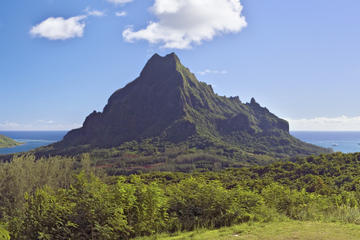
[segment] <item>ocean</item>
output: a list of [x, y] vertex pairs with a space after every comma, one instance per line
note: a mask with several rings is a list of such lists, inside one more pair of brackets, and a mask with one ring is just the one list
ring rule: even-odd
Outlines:
[[[305, 131], [291, 131], [291, 134], [295, 137], [303, 141], [323, 147], [327, 148], [331, 148], [335, 151], [339, 151], [345, 153], [360, 152], [360, 132], [327, 132]], [[7, 136], [17, 141], [25, 143], [23, 145], [11, 148], [0, 148], [0, 154], [9, 154], [13, 153], [24, 152], [59, 141], [64, 137], [67, 131], [0, 131], [0, 134]]]
[[335, 152], [352, 153], [356, 152], [360, 152], [360, 131], [355, 132], [351, 131], [322, 132], [317, 131], [292, 131], [291, 134], [295, 137], [305, 142], [327, 148], [332, 148]]
[[65, 135], [68, 131], [0, 131], [0, 135], [4, 135], [24, 144], [22, 145], [10, 148], [0, 148], [0, 154], [8, 154], [22, 152], [26, 152], [30, 150], [56, 142], [61, 140]]

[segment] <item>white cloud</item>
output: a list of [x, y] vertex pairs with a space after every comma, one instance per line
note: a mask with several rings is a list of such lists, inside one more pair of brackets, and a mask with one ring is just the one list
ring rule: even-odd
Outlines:
[[241, 15], [243, 8], [239, 0], [155, 0], [154, 4], [151, 8], [151, 10], [159, 20], [156, 22], [150, 22], [146, 28], [135, 32], [132, 28], [128, 28], [123, 32], [123, 36], [126, 41], [132, 42], [135, 40], [146, 40], [153, 44], [161, 44], [165, 48], [175, 48], [182, 49], [189, 48], [194, 44], [200, 44], [205, 40], [211, 40], [216, 36], [223, 33], [233, 33], [240, 32], [247, 24], [245, 17]]
[[109, 2], [117, 5], [122, 4], [124, 4], [132, 2], [134, 0], [106, 0]]
[[50, 40], [64, 40], [77, 37], [82, 37], [83, 35], [84, 29], [86, 25], [84, 20], [88, 16], [82, 15], [78, 16], [72, 17], [71, 18], [65, 19], [61, 17], [56, 17], [58, 18], [51, 17], [45, 20], [39, 24], [31, 28], [30, 33], [32, 36], [46, 38]]
[[104, 11], [96, 10], [91, 10], [88, 6], [84, 11], [86, 12], [88, 16], [93, 16], [100, 17], [105, 16], [105, 12]]
[[68, 130], [77, 128], [81, 127], [81, 124], [66, 124], [58, 123], [54, 121], [50, 120], [38, 120], [38, 121], [31, 123], [25, 123], [27, 124], [22, 123], [10, 122], [6, 122], [0, 123], [0, 130], [11, 130], [15, 131], [34, 130]]
[[3, 122], [5, 123], [0, 123], [0, 130], [12, 130], [16, 129], [20, 127], [20, 124], [13, 122]]
[[360, 116], [351, 117], [345, 116], [341, 116], [339, 117], [335, 117], [331, 118], [325, 117], [319, 117], [307, 119], [286, 119], [289, 121], [291, 130], [306, 131], [304, 130], [313, 131], [360, 131]]
[[206, 69], [202, 71], [200, 71], [197, 73], [203, 76], [209, 74], [223, 74], [221, 75], [226, 74], [229, 72], [225, 70], [216, 70]]
[[53, 124], [56, 122], [52, 120], [39, 120], [36, 122], [41, 123], [42, 123], [45, 124], [43, 123], [48, 124]]
[[126, 11], [122, 11], [120, 12], [116, 12], [115, 15], [119, 17], [122, 17], [127, 15], [127, 12]]

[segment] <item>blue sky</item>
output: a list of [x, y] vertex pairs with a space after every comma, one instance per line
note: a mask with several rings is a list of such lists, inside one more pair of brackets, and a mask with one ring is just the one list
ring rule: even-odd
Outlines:
[[13, 0], [2, 2], [0, 6], [0, 130], [28, 130], [69, 129], [80, 126], [87, 115], [94, 110], [101, 111], [112, 93], [137, 77], [149, 57], [156, 52], [162, 55], [175, 51], [184, 64], [196, 74], [199, 80], [212, 84], [215, 91], [220, 95], [237, 96], [245, 103], [252, 97], [277, 115], [290, 121], [291, 130], [360, 130], [360, 43], [360, 0], [333, 1], [323, 0], [310, 1], [260, 0], [172, 0], [38, 0], [34, 1]]

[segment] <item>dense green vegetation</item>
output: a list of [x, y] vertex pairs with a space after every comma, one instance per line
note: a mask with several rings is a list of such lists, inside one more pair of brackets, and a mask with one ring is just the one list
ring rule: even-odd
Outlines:
[[0, 135], [0, 148], [5, 148], [17, 146], [22, 144], [20, 143], [19, 143], [10, 138], [3, 135]]
[[[90, 146], [67, 148], [65, 155], [74, 156], [81, 155], [82, 151], [89, 153], [94, 165], [106, 169], [109, 174], [126, 174], [153, 171], [178, 171], [182, 172], [203, 171], [216, 170], [230, 168], [238, 168], [246, 166], [263, 165], [282, 159], [287, 155], [275, 154], [270, 154], [271, 148], [262, 147], [263, 150], [269, 154], [260, 154], [260, 152], [250, 153], [237, 146], [222, 142], [215, 138], [209, 139], [197, 137], [192, 137], [187, 140], [179, 143], [174, 143], [162, 140], [158, 138], [146, 139], [139, 141], [132, 141], [124, 143], [119, 146], [104, 148], [92, 148]], [[37, 149], [35, 154], [41, 156], [50, 152], [60, 154], [62, 153], [55, 150], [54, 146], [50, 145], [41, 149]], [[288, 146], [279, 144], [277, 148], [279, 152], [291, 151]], [[296, 155], [296, 152], [291, 153]]]
[[[164, 170], [169, 170], [173, 167], [187, 169], [193, 158], [197, 159], [200, 154], [205, 165], [211, 165], [215, 158], [218, 166], [230, 167], [268, 163], [272, 160], [293, 156], [315, 154], [330, 152], [330, 150], [305, 143], [289, 135], [289, 126], [288, 122], [275, 116], [267, 109], [261, 106], [253, 99], [248, 103], [242, 103], [238, 97], [227, 97], [216, 95], [211, 86], [197, 80], [190, 70], [182, 65], [178, 57], [174, 54], [170, 54], [164, 57], [155, 54], [148, 62], [138, 78], [113, 94], [102, 112], [94, 112], [89, 115], [81, 128], [70, 131], [61, 142], [37, 150], [36, 154], [41, 156], [56, 155], [72, 156], [83, 153], [91, 153], [92, 157], [101, 160], [103, 165], [109, 165], [126, 164], [119, 167], [121, 173], [127, 169], [136, 167], [127, 156], [135, 154], [137, 159], [142, 158], [138, 166], [154, 165], [165, 165]], [[177, 161], [170, 163], [174, 156], [185, 155], [183, 158], [189, 159], [187, 166], [180, 166]], [[195, 164], [195, 169], [200, 170], [209, 168]], [[210, 159], [205, 157], [205, 153]]]
[[0, 226], [0, 239], [3, 240], [9, 240], [10, 238], [9, 232], [5, 230], [3, 226]]
[[360, 154], [336, 154], [313, 156], [295, 159], [291, 162], [278, 162], [269, 165], [221, 171], [184, 173], [164, 172], [155, 172], [125, 176], [110, 176], [104, 173], [102, 168], [91, 168], [89, 155], [83, 155], [81, 159], [58, 157], [37, 160], [31, 155], [15, 157], [10, 163], [0, 164], [0, 224], [9, 232], [12, 239], [125, 239], [162, 233], [175, 233], [181, 231], [190, 231], [204, 228], [211, 229], [243, 223], [290, 220], [333, 222], [360, 224]]

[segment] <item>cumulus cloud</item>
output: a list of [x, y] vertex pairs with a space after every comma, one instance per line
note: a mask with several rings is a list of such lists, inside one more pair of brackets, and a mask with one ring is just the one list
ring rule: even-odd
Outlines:
[[211, 40], [217, 35], [225, 33], [236, 33], [241, 31], [247, 24], [245, 18], [242, 14], [243, 7], [239, 0], [155, 0], [155, 4], [151, 7], [151, 11], [159, 20], [155, 22], [150, 22], [146, 28], [136, 31], [130, 27], [123, 31], [123, 36], [126, 41], [131, 42], [138, 40], [146, 40], [153, 44], [161, 44], [165, 48], [175, 48], [182, 49], [189, 48], [194, 44], [200, 44], [205, 40]]
[[204, 75], [213, 74], [226, 74], [229, 72], [225, 70], [216, 70], [206, 69], [202, 71], [197, 72], [199, 73], [197, 74], [204, 76]]
[[77, 16], [65, 19], [61, 17], [54, 18], [54, 17], [47, 18], [47, 19], [35, 26], [31, 28], [30, 33], [32, 36], [46, 38], [50, 40], [64, 40], [77, 37], [82, 37], [83, 35], [84, 29], [86, 25], [84, 21], [87, 16], [85, 15]]
[[132, 2], [134, 0], [106, 0], [109, 2], [117, 5], [122, 4], [124, 4]]
[[127, 12], [125, 11], [120, 11], [122, 12], [117, 12], [114, 14], [118, 17], [122, 17], [127, 15]]
[[360, 116], [351, 117], [345, 116], [341, 116], [339, 117], [328, 118], [326, 117], [319, 117], [307, 119], [303, 118], [304, 119], [286, 119], [289, 121], [291, 130], [306, 131], [306, 130], [311, 131], [360, 131]]

